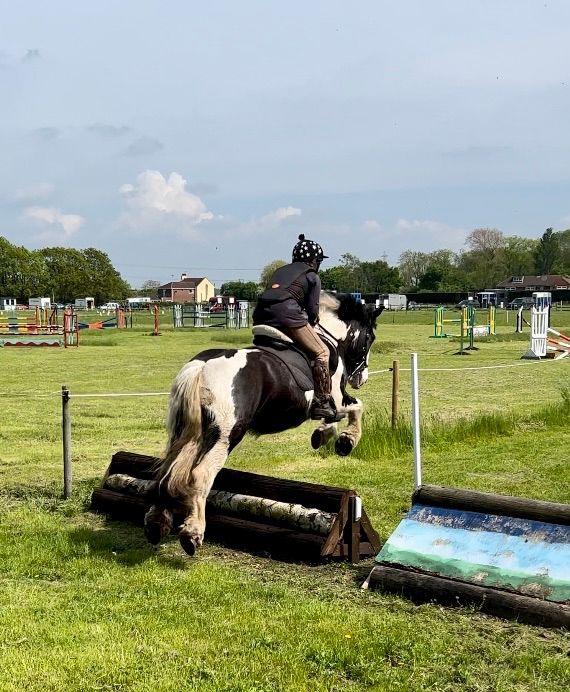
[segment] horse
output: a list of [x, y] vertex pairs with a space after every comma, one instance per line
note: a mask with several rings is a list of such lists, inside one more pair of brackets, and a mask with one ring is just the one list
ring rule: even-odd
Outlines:
[[[204, 541], [206, 500], [216, 476], [230, 453], [249, 431], [257, 435], [276, 433], [298, 426], [310, 418], [313, 389], [310, 364], [306, 356], [296, 349], [286, 336], [270, 327], [254, 327], [254, 345], [238, 349], [211, 349], [200, 352], [181, 368], [171, 388], [167, 421], [168, 442], [165, 454], [157, 470], [153, 504], [145, 516], [144, 533], [151, 544], [158, 544], [173, 528], [174, 507], [183, 508], [186, 518], [180, 528], [179, 539], [184, 550], [191, 556]], [[337, 409], [347, 415], [347, 426], [336, 439], [335, 450], [339, 455], [348, 455], [361, 439], [363, 403], [346, 392], [346, 384], [357, 390], [367, 382], [369, 352], [375, 337], [376, 319], [383, 309], [364, 305], [350, 296], [334, 296], [321, 291], [318, 322], [315, 329], [328, 346], [330, 354], [331, 390]], [[337, 435], [337, 424], [321, 421], [310, 437], [312, 446], [316, 450]], [[268, 333], [282, 340], [268, 340]]]

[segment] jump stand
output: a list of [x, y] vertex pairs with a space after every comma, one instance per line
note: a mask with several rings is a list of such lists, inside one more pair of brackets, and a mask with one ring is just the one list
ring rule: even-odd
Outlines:
[[[378, 586], [385, 590], [401, 594], [417, 602], [437, 601], [450, 605], [475, 605], [483, 612], [542, 626], [570, 628], [570, 506], [566, 505], [464, 490], [426, 485], [421, 484], [421, 464], [418, 456], [415, 460], [416, 489], [412, 497], [412, 507], [382, 548], [376, 559], [377, 564], [362, 587]], [[419, 453], [419, 440], [414, 435], [415, 449]], [[412, 370], [417, 367], [417, 361], [412, 360]]]
[[[206, 540], [213, 539], [230, 546], [266, 552], [276, 557], [291, 560], [316, 560], [326, 558], [346, 559], [355, 565], [360, 559], [376, 555], [380, 545], [379, 536], [371, 525], [360, 498], [353, 490], [271, 477], [227, 468], [223, 468], [217, 475], [207, 503], [206, 526]], [[117, 518], [142, 524], [144, 516], [152, 502], [155, 470], [159, 462], [158, 458], [122, 451], [114, 455], [100, 487], [92, 493], [91, 509]], [[181, 513], [175, 520], [176, 527], [184, 520]]]

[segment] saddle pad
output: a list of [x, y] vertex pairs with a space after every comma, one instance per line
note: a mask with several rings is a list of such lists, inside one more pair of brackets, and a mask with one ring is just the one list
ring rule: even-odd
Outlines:
[[311, 366], [307, 357], [293, 345], [280, 341], [268, 338], [264, 336], [256, 336], [253, 342], [255, 347], [272, 355], [279, 359], [286, 366], [299, 388], [304, 392], [309, 391], [314, 389]]

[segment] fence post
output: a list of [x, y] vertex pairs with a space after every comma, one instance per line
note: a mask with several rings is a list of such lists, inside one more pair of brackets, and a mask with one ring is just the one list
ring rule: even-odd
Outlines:
[[392, 411], [391, 426], [393, 430], [397, 425], [399, 414], [399, 361], [395, 360], [392, 367]]
[[64, 499], [69, 499], [71, 495], [72, 485], [71, 445], [71, 419], [69, 405], [70, 397], [70, 393], [66, 385], [62, 385], [62, 423], [63, 455], [63, 463], [64, 485], [63, 495]]

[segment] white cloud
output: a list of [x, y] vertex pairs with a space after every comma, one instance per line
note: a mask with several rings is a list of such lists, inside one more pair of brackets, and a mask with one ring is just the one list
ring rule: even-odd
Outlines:
[[58, 208], [33, 206], [25, 209], [22, 217], [27, 220], [32, 220], [47, 225], [51, 228], [50, 232], [41, 234], [41, 237], [55, 239], [59, 238], [68, 239], [79, 230], [86, 220], [82, 216], [75, 214], [64, 214]]
[[409, 244], [409, 247], [416, 249], [422, 247], [445, 247], [454, 250], [459, 250], [464, 243], [468, 231], [461, 228], [456, 228], [439, 221], [429, 220], [411, 220], [400, 218], [396, 224], [395, 231], [400, 238], [404, 235], [404, 242]]
[[257, 222], [260, 225], [264, 227], [275, 227], [277, 226], [288, 217], [301, 216], [303, 210], [289, 206], [287, 207], [282, 207], [260, 218]]
[[17, 190], [14, 196], [16, 200], [27, 201], [46, 199], [52, 196], [53, 192], [55, 191], [55, 187], [53, 184], [45, 182], [40, 182], [21, 189]]
[[167, 179], [158, 171], [146, 170], [137, 177], [135, 184], [124, 184], [118, 190], [126, 199], [129, 211], [120, 219], [131, 228], [140, 232], [145, 232], [153, 230], [174, 231], [185, 233], [193, 231], [194, 227], [205, 221], [212, 220], [214, 216], [198, 196], [188, 191], [187, 182], [180, 174], [172, 172]]
[[298, 217], [302, 215], [302, 210], [299, 208], [289, 206], [285, 207], [281, 207], [261, 217], [252, 219], [249, 222], [241, 223], [227, 230], [225, 234], [227, 238], [248, 237], [277, 229], [290, 217]]
[[373, 232], [382, 230], [382, 228], [381, 224], [377, 221], [373, 219], [369, 219], [371, 220], [366, 220], [363, 224], [363, 228], [365, 231], [369, 231]]

